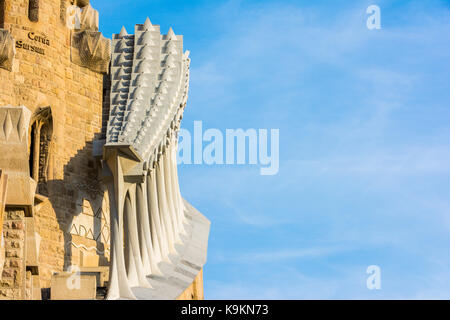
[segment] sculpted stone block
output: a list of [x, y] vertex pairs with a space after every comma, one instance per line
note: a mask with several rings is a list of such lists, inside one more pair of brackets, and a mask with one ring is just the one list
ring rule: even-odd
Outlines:
[[10, 172], [11, 171], [29, 174], [28, 139], [28, 130], [31, 116], [31, 112], [25, 107], [19, 107], [5, 106], [0, 108], [0, 154], [3, 154], [0, 158], [0, 168], [6, 172]]
[[15, 43], [14, 39], [10, 33], [9, 30], [0, 29], [0, 68], [7, 69], [5, 70], [11, 71], [12, 69], [13, 61], [15, 53], [15, 47], [14, 43]]
[[[89, 1], [77, 1], [76, 5], [71, 5], [65, 9], [65, 16], [63, 20], [66, 24], [69, 29], [74, 30], [78, 30], [99, 31], [99, 15], [98, 11], [93, 8], [89, 3]], [[63, 5], [61, 8], [63, 11]]]
[[71, 30], [78, 29], [76, 30], [80, 29], [81, 21], [81, 9], [77, 6], [73, 5], [68, 7], [65, 11], [65, 15], [66, 19], [65, 22], [67, 27]]
[[31, 300], [42, 300], [41, 289], [39, 277], [38, 275], [32, 275], [32, 285]]
[[95, 275], [86, 275], [67, 273], [62, 273], [60, 274], [53, 275], [52, 279], [51, 290], [51, 300], [95, 300], [96, 296], [97, 283]]
[[93, 71], [100, 73], [106, 73], [108, 72], [111, 55], [111, 46], [110, 39], [106, 39], [100, 32], [90, 31], [84, 30], [86, 31], [74, 32], [72, 38], [71, 56], [72, 62], [78, 65], [89, 68]]
[[36, 182], [30, 178], [29, 162], [28, 143], [29, 128], [31, 116], [31, 111], [24, 106], [18, 107], [8, 106], [0, 107], [0, 155], [0, 166], [8, 175], [8, 190], [15, 190], [7, 193], [6, 203], [9, 205], [33, 205], [34, 201], [34, 195], [36, 188]]
[[98, 31], [99, 29], [99, 15], [97, 10], [93, 9], [91, 5], [89, 4], [81, 8], [81, 16], [80, 29], [83, 30]]

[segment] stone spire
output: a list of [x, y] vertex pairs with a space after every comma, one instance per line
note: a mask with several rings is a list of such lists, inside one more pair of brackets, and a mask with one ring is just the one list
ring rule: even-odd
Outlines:
[[119, 35], [120, 37], [124, 37], [124, 36], [128, 35], [127, 31], [125, 27], [126, 26], [122, 26], [122, 27], [121, 31]]

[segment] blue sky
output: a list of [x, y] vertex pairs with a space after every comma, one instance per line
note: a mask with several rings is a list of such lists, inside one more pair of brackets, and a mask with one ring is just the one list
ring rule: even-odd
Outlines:
[[[204, 129], [265, 128], [280, 129], [280, 172], [274, 176], [261, 176], [257, 166], [227, 166], [181, 165], [179, 170], [182, 195], [212, 221], [207, 264], [204, 271], [205, 298], [213, 299], [450, 299], [450, 83], [450, 2], [444, 1], [153, 1], [92, 0], [91, 4], [100, 11], [100, 27], [105, 36], [118, 33], [123, 25], [131, 32], [135, 23], [143, 23], [147, 16], [166, 33], [170, 27], [184, 36], [185, 48], [191, 51], [191, 89], [182, 127], [192, 130], [194, 120], [202, 120]], [[368, 265], [381, 266], [382, 290], [368, 290], [366, 285]], [[368, 30], [366, 9], [371, 3], [381, 7], [381, 30]]]

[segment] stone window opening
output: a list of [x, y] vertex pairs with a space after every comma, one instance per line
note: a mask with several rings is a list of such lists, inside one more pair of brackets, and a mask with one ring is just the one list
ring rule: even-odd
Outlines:
[[5, 0], [0, 0], [0, 28], [4, 28], [5, 20]]
[[28, 13], [29, 17], [29, 20], [33, 22], [38, 22], [39, 18], [39, 0], [29, 0], [29, 4], [28, 9], [29, 9]]
[[47, 196], [48, 195], [47, 182], [48, 177], [51, 140], [53, 131], [53, 126], [52, 115], [50, 107], [46, 107], [38, 110], [31, 120], [29, 148], [29, 160], [30, 176], [38, 183], [37, 192], [39, 194]]

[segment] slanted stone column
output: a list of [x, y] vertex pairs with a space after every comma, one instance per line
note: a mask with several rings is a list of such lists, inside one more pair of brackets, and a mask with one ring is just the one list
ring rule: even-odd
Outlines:
[[[189, 64], [188, 51], [183, 55], [183, 40], [170, 29], [168, 35], [161, 35], [159, 26], [152, 25], [148, 18], [143, 25], [136, 25], [135, 35], [129, 35], [123, 27], [120, 34], [113, 35], [111, 76], [110, 112], [103, 154], [103, 160], [112, 177], [104, 173], [105, 178], [114, 190], [115, 211], [111, 211], [111, 224], [112, 232], [111, 245], [113, 252], [111, 259], [110, 285], [108, 289], [108, 299], [124, 298], [129, 299], [176, 299], [191, 285], [206, 261], [207, 238], [209, 233], [209, 221], [191, 207], [187, 210], [179, 190], [176, 160], [177, 132], [187, 98], [189, 79]], [[184, 211], [190, 211], [189, 222]]]

